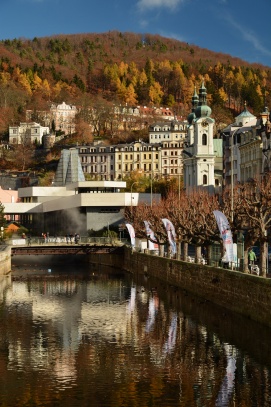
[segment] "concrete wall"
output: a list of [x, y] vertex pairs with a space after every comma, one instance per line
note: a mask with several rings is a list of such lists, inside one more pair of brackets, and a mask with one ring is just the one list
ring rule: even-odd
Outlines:
[[141, 274], [147, 274], [181, 288], [185, 291], [190, 292], [209, 301], [241, 314], [261, 323], [271, 327], [271, 280], [268, 279], [229, 270], [179, 261], [135, 252], [132, 253], [130, 249], [126, 248], [125, 255], [125, 259], [123, 267], [128, 271]]
[[11, 247], [9, 246], [0, 245], [0, 275], [4, 275], [8, 274], [11, 270]]

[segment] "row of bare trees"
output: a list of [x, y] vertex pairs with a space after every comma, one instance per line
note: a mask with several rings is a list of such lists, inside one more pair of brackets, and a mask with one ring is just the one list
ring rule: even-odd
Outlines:
[[126, 208], [126, 221], [133, 224], [137, 237], [148, 239], [145, 228], [144, 221], [149, 222], [160, 248], [169, 243], [167, 233], [161, 219], [167, 218], [174, 224], [180, 248], [183, 243], [183, 259], [187, 260], [188, 244], [195, 245], [195, 262], [200, 263], [202, 246], [207, 248], [207, 258], [211, 259], [211, 245], [215, 242], [222, 243], [213, 210], [219, 210], [225, 214], [229, 221], [235, 242], [241, 238], [244, 245], [244, 272], [248, 272], [248, 249], [257, 243], [260, 247], [260, 274], [266, 278], [268, 265], [267, 259], [268, 237], [271, 220], [271, 177], [268, 173], [263, 178], [235, 186], [233, 190], [225, 189], [222, 196], [214, 196], [201, 189], [196, 189], [187, 194], [184, 190], [179, 194], [172, 192], [159, 202], [153, 202], [152, 206], [140, 204], [136, 207]]

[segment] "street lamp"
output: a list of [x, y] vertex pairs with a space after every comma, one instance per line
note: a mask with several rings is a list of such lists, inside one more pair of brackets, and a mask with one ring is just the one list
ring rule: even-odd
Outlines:
[[234, 137], [235, 133], [239, 130], [239, 128], [235, 130], [234, 130], [231, 135], [231, 222], [233, 222], [234, 214], [234, 210], [233, 193], [234, 180], [233, 175], [233, 151]]

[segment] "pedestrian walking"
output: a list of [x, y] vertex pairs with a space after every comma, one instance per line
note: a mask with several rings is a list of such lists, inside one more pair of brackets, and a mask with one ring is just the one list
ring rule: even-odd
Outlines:
[[253, 248], [250, 248], [248, 252], [248, 256], [249, 264], [248, 266], [251, 273], [254, 265], [254, 263], [257, 259], [257, 257], [254, 251], [253, 252]]
[[253, 252], [253, 248], [250, 248], [248, 254], [250, 264], [253, 265], [256, 260], [257, 262], [257, 257], [254, 251]]

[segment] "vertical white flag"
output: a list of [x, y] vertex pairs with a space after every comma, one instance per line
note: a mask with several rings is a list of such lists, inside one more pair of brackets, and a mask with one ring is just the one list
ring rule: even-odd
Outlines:
[[223, 241], [223, 245], [226, 251], [226, 255], [228, 262], [233, 262], [234, 260], [233, 245], [232, 233], [231, 232], [229, 223], [226, 217], [222, 212], [215, 210], [213, 212], [217, 222], [221, 237]]
[[175, 229], [171, 221], [165, 218], [163, 218], [162, 221], [164, 225], [167, 232], [169, 242], [172, 250], [172, 254], [176, 254], [176, 244], [175, 240], [176, 238], [176, 234]]
[[148, 241], [148, 245], [150, 250], [154, 250], [157, 249], [158, 245], [154, 243], [154, 241], [156, 242], [157, 241], [154, 234], [153, 230], [152, 230], [148, 221], [144, 221], [144, 223], [146, 231], [147, 236], [148, 236], [151, 240]]
[[128, 230], [130, 236], [131, 242], [131, 246], [134, 247], [135, 245], [135, 233], [134, 229], [132, 225], [128, 223], [126, 223], [126, 226]]

